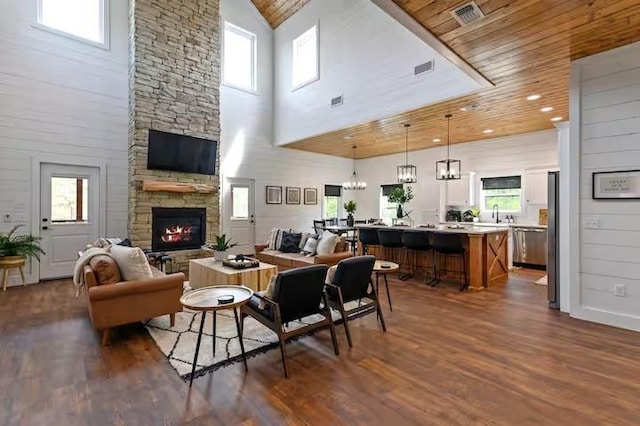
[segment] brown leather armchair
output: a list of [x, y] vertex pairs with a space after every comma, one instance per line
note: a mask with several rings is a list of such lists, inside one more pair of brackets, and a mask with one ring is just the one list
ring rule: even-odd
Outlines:
[[169, 314], [172, 327], [175, 322], [175, 313], [183, 311], [179, 298], [182, 296], [185, 277], [183, 273], [178, 273], [167, 275], [153, 267], [154, 278], [134, 281], [125, 281], [114, 284], [105, 284], [99, 285], [95, 274], [90, 265], [84, 267], [84, 275], [89, 313], [92, 323], [96, 329], [102, 331], [102, 345], [106, 345], [109, 338], [109, 328]]

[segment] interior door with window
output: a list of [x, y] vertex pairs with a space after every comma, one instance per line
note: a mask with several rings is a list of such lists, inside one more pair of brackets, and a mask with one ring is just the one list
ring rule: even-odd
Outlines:
[[227, 179], [229, 186], [229, 199], [227, 213], [229, 224], [227, 237], [230, 237], [238, 245], [230, 250], [230, 254], [248, 254], [253, 253], [255, 242], [255, 185], [254, 180], [234, 178], [232, 179]]
[[98, 237], [99, 213], [99, 169], [94, 167], [85, 167], [54, 164], [41, 164], [41, 183], [40, 187], [41, 197], [40, 211], [41, 215], [40, 232], [42, 239], [42, 247], [46, 254], [41, 256], [40, 267], [40, 279], [51, 279], [71, 276], [78, 257], [78, 252], [84, 249], [88, 243], [95, 241]]

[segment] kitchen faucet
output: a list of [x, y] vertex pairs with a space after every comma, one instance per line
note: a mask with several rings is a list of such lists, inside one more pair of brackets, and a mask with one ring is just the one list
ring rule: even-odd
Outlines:
[[496, 223], [500, 223], [499, 216], [499, 206], [496, 204], [494, 204], [492, 208], [492, 218], [494, 218], [495, 216], [496, 222]]

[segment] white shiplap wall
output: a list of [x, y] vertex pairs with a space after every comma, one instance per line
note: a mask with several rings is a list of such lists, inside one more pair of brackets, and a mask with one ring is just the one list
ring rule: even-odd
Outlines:
[[[464, 95], [481, 86], [369, 0], [312, 0], [274, 30], [276, 68], [275, 85], [275, 144], [280, 145], [306, 137], [383, 117], [449, 98]], [[320, 79], [292, 92], [292, 41], [314, 25], [318, 23], [320, 44]], [[435, 58], [434, 71], [415, 77], [413, 73], [414, 67]], [[331, 109], [329, 99], [344, 94], [344, 105]]]
[[[32, 157], [36, 156], [44, 161], [57, 161], [61, 158], [73, 158], [90, 163], [107, 163], [107, 208], [106, 229], [108, 235], [125, 235], [127, 202], [127, 121], [128, 113], [127, 38], [127, 1], [111, 1], [111, 49], [106, 50], [50, 33], [33, 27], [36, 22], [36, 0], [2, 0], [0, 4], [0, 217], [11, 214], [12, 223], [0, 222], [0, 231], [4, 231], [18, 223], [26, 224], [25, 230], [37, 233], [38, 229], [30, 230], [31, 218], [39, 215], [39, 206], [32, 204], [33, 184], [31, 180]], [[32, 267], [29, 272], [29, 281], [37, 280], [37, 271]], [[18, 281], [12, 276], [12, 285]]]
[[[640, 42], [576, 61], [572, 68], [572, 118], [579, 112], [579, 119], [575, 124], [578, 130], [575, 135], [580, 151], [580, 172], [579, 179], [581, 220], [578, 238], [579, 257], [579, 305], [573, 314], [582, 318], [633, 329], [640, 331], [640, 200], [613, 201], [592, 199], [592, 172], [603, 171], [640, 169]], [[623, 285], [626, 289], [626, 297], [614, 296], [615, 285]], [[584, 225], [593, 218], [600, 223], [597, 230]]]
[[[321, 201], [324, 184], [339, 184], [350, 175], [351, 162], [347, 159], [315, 154], [273, 146], [273, 31], [249, 0], [222, 0], [221, 5], [222, 18], [257, 35], [258, 55], [258, 95], [221, 85], [221, 169], [225, 178], [235, 177], [256, 179], [256, 242], [264, 242], [270, 229], [274, 227], [289, 227], [301, 230], [311, 230], [313, 219], [321, 218], [321, 205], [285, 205], [269, 205], [265, 204], [265, 186], [270, 185], [295, 187], [313, 187], [318, 189], [318, 197]], [[228, 229], [228, 218], [223, 218], [223, 229]], [[229, 203], [228, 193], [224, 192], [223, 203]]]
[[[557, 147], [557, 130], [550, 130], [468, 143], [451, 145], [451, 157], [462, 161], [462, 173], [467, 175], [475, 171], [474, 193], [479, 195], [480, 177], [517, 175], [529, 170], [556, 169], [558, 164]], [[438, 222], [438, 216], [434, 210], [444, 208], [444, 195], [447, 184], [435, 181], [435, 162], [446, 157], [446, 147], [439, 147], [409, 152], [409, 163], [416, 165], [418, 169], [418, 183], [411, 184], [416, 195], [409, 207], [413, 212], [412, 217], [417, 223]], [[357, 161], [358, 176], [367, 181], [368, 189], [353, 195], [359, 203], [357, 218], [379, 217], [379, 199], [380, 185], [396, 183], [396, 166], [405, 163], [405, 154], [396, 154]], [[518, 221], [524, 223], [538, 223], [538, 209], [547, 206], [537, 205], [527, 207]], [[481, 219], [490, 220], [490, 215]], [[476, 195], [475, 203], [480, 202]]]

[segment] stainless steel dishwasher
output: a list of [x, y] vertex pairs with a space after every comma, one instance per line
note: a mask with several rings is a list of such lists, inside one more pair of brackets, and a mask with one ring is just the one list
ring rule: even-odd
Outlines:
[[513, 261], [515, 265], [520, 265], [540, 267], [546, 267], [547, 261], [547, 229], [543, 228], [529, 227], [513, 227], [514, 242], [513, 249]]

